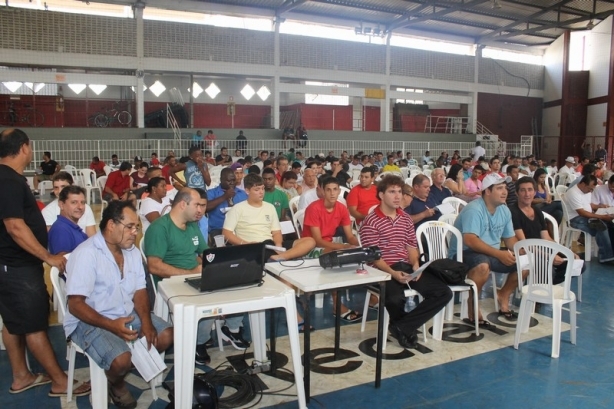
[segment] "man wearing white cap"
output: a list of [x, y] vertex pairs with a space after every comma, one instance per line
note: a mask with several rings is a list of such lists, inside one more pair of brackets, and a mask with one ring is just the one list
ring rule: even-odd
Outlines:
[[[512, 181], [510, 177], [502, 177], [496, 174], [489, 174], [482, 181], [482, 197], [471, 202], [461, 211], [454, 225], [463, 235], [463, 261], [470, 269], [467, 276], [475, 282], [479, 293], [487, 280], [491, 270], [499, 273], [510, 274], [503, 288], [498, 291], [497, 295], [500, 308], [499, 315], [504, 317], [508, 320], [513, 321], [517, 319], [517, 313], [509, 309], [509, 297], [517, 286], [516, 261], [514, 255], [511, 251], [500, 249], [500, 241], [504, 241], [507, 248], [512, 249], [517, 240], [514, 232], [510, 210], [505, 206], [508, 193], [506, 183]], [[449, 258], [454, 258], [456, 254], [456, 244], [451, 242]], [[480, 308], [469, 301], [469, 317], [473, 317], [473, 308]], [[485, 327], [491, 324], [484, 320], [480, 311], [479, 315], [480, 325]], [[474, 324], [470, 320], [466, 319], [469, 323]]]
[[574, 166], [575, 162], [574, 158], [572, 156], [568, 156], [565, 160], [565, 165], [560, 168], [559, 173], [562, 174], [568, 174], [575, 175], [575, 170]]

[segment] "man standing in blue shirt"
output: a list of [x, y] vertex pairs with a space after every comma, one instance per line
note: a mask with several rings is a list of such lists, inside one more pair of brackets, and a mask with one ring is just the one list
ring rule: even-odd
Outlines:
[[229, 168], [225, 168], [221, 170], [220, 179], [220, 184], [217, 188], [212, 189], [207, 192], [207, 212], [209, 216], [209, 233], [213, 236], [222, 234], [222, 230], [224, 223], [226, 213], [232, 206], [248, 199], [246, 192], [241, 189], [236, 187], [236, 177], [233, 170]]
[[86, 202], [85, 195], [85, 191], [81, 186], [71, 185], [66, 187], [60, 192], [58, 202], [60, 209], [60, 213], [50, 229], [48, 235], [48, 246], [51, 254], [62, 254], [70, 253], [80, 244], [89, 238], [78, 225], [79, 219], [84, 215]]
[[[512, 321], [517, 320], [517, 313], [509, 309], [509, 298], [518, 284], [518, 278], [516, 272], [516, 258], [511, 250], [517, 241], [513, 227], [510, 211], [506, 205], [507, 191], [506, 183], [510, 181], [509, 177], [505, 178], [493, 173], [486, 176], [483, 181], [482, 197], [471, 202], [461, 211], [454, 225], [463, 235], [463, 261], [470, 269], [467, 276], [475, 282], [479, 293], [487, 280], [491, 271], [508, 274], [508, 278], [504, 286], [497, 293], [500, 310], [499, 314]], [[456, 258], [456, 241], [453, 237], [450, 246], [449, 258]], [[481, 327], [491, 325], [483, 319], [480, 311], [479, 318]], [[473, 306], [471, 298], [469, 304], [469, 317], [473, 316]], [[508, 249], [502, 250], [500, 244], [502, 239]]]

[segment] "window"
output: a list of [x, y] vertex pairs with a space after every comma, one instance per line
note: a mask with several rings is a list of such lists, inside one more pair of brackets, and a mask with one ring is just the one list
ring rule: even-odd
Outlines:
[[305, 85], [314, 85], [323, 87], [325, 93], [309, 94], [305, 94], [305, 103], [308, 104], [336, 105], [343, 106], [349, 106], [349, 96], [337, 95], [338, 88], [349, 88], [349, 84], [326, 83], [315, 81], [306, 81]]

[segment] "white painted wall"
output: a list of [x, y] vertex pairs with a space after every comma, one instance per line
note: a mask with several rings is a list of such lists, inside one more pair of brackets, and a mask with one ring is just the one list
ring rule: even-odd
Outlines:
[[543, 110], [542, 125], [542, 135], [547, 136], [560, 136], [560, 126], [559, 126], [561, 118], [561, 106], [548, 108]]
[[[585, 67], [590, 71], [589, 82], [588, 98], [594, 98], [604, 96], [608, 94], [610, 55], [612, 28], [612, 23], [613, 17], [611, 16], [593, 28], [587, 37]], [[587, 129], [587, 135], [591, 134]]]
[[607, 119], [607, 104], [603, 103], [605, 104], [593, 105], [588, 106], [587, 113], [587, 119], [586, 136], [605, 136], [605, 128], [604, 124]]
[[[561, 36], [548, 47], [544, 55], [545, 74], [544, 89], [544, 102], [547, 102], [563, 98], [562, 97], [563, 58], [564, 45], [563, 36]], [[545, 131], [543, 135], [547, 135]]]

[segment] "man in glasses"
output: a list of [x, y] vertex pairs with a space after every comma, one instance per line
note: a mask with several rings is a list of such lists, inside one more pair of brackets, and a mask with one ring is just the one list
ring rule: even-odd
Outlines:
[[130, 201], [112, 201], [104, 211], [100, 225], [101, 231], [75, 249], [67, 262], [67, 275], [66, 292], [68, 300], [68, 310], [64, 319], [65, 334], [84, 350], [105, 371], [109, 384], [109, 395], [114, 405], [124, 408], [135, 408], [137, 404], [127, 387], [124, 378], [130, 372], [132, 364], [129, 343], [145, 336], [148, 349], [154, 347], [160, 352], [165, 350], [173, 343], [173, 330], [170, 324], [150, 312], [150, 303], [146, 287], [146, 277], [140, 253], [134, 246], [138, 232], [138, 216]]

